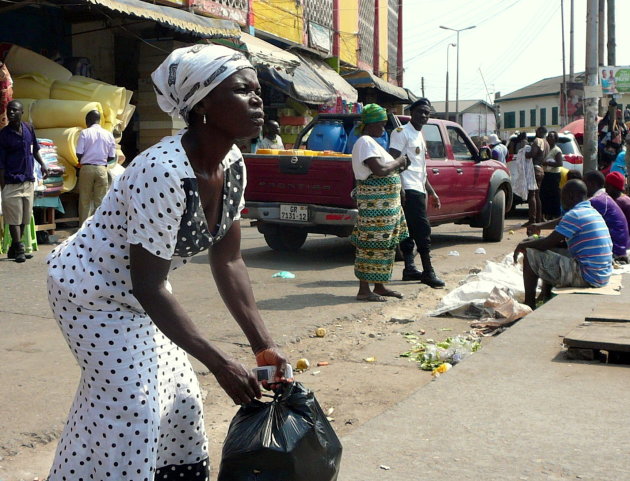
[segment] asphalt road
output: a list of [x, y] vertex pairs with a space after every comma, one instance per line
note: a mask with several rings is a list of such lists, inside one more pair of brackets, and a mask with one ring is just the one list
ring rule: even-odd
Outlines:
[[[76, 387], [79, 371], [73, 358], [63, 340], [49, 309], [45, 287], [45, 256], [54, 246], [46, 245], [26, 264], [16, 264], [5, 259], [0, 260], [0, 324], [1, 328], [0, 347], [0, 427], [0, 480], [5, 481], [19, 480], [11, 475], [10, 466], [20, 459], [29, 459], [30, 450], [52, 443], [61, 430]], [[249, 271], [259, 308], [279, 344], [286, 345], [311, 333], [315, 327], [334, 324], [337, 319], [368, 314], [376, 308], [374, 304], [357, 302], [354, 298], [359, 284], [353, 274], [354, 250], [347, 239], [319, 236], [310, 236], [304, 247], [297, 253], [278, 253], [267, 247], [261, 234], [253, 227], [243, 227], [242, 252]], [[228, 352], [242, 354], [246, 340], [228, 313], [215, 288], [205, 254], [200, 254], [171, 278], [174, 291], [184, 306], [208, 337]], [[524, 229], [513, 233], [523, 221], [522, 213], [518, 217], [506, 219], [505, 238], [501, 243], [482, 243], [481, 230], [464, 226], [444, 225], [434, 229], [433, 242], [434, 267], [447, 282], [447, 288], [453, 288], [473, 267], [482, 267], [486, 260], [499, 259], [513, 250], [515, 245], [524, 235]], [[418, 283], [401, 283], [402, 263], [396, 263], [392, 285], [408, 297], [414, 297], [422, 287]], [[287, 271], [296, 275], [294, 279], [272, 278], [273, 273]], [[480, 246], [486, 250], [485, 254], [474, 254]], [[457, 251], [459, 256], [448, 255], [452, 251]]]

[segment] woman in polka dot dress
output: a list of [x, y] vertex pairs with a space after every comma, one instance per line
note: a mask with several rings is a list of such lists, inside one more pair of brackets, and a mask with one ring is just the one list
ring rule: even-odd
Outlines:
[[167, 278], [169, 271], [181, 266], [193, 255], [208, 248], [212, 273], [222, 298], [247, 337], [259, 365], [277, 365], [277, 381], [281, 380], [287, 361], [276, 347], [258, 312], [246, 269], [240, 254], [240, 216], [246, 179], [242, 157], [233, 140], [258, 136], [264, 120], [256, 72], [243, 55], [221, 46], [196, 46], [175, 50], [152, 75], [160, 108], [173, 115], [182, 115], [189, 127], [172, 137], [167, 137], [137, 157], [114, 184], [94, 216], [88, 219], [81, 229], [54, 250], [49, 257], [48, 294], [53, 313], [82, 371], [79, 387], [50, 472], [49, 481], [99, 481], [208, 480], [208, 452], [199, 387], [187, 353], [204, 363], [236, 405], [261, 397], [260, 388], [249, 370], [206, 341], [172, 294]]

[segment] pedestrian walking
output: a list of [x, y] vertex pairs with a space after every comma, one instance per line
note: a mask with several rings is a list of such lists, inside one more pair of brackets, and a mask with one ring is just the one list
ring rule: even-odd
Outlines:
[[[403, 298], [402, 293], [386, 288], [384, 284], [391, 280], [395, 257], [395, 251], [400, 241], [408, 236], [407, 228], [401, 205], [400, 191], [401, 183], [399, 172], [407, 166], [407, 159], [400, 155], [394, 158], [375, 140], [383, 136], [387, 119], [387, 112], [377, 104], [368, 104], [363, 109], [361, 115], [361, 123], [356, 132], [359, 137], [352, 149], [352, 165], [356, 181], [356, 198], [358, 209], [358, 217], [351, 236], [351, 242], [356, 248], [354, 271], [359, 281], [359, 288], [356, 299], [361, 301], [376, 302], [385, 302], [387, 297]], [[370, 283], [374, 283], [373, 292], [370, 287]]]
[[540, 187], [540, 195], [542, 214], [544, 219], [548, 220], [558, 218], [561, 214], [561, 199], [560, 192], [561, 168], [563, 165], [564, 156], [558, 144], [558, 135], [556, 131], [550, 131], [547, 135], [546, 139], [550, 149], [545, 158], [543, 167], [544, 175]]
[[[410, 106], [411, 120], [404, 126], [393, 131], [391, 135], [389, 151], [394, 158], [404, 154], [410, 159], [410, 165], [401, 175], [404, 196], [403, 201], [403, 207], [409, 230], [410, 236], [400, 244], [405, 264], [402, 277], [402, 281], [419, 281], [428, 285], [433, 288], [443, 288], [445, 284], [436, 274], [432, 265], [430, 253], [431, 239], [431, 229], [427, 214], [427, 197], [431, 198], [433, 207], [439, 209], [441, 205], [439, 198], [429, 181], [426, 169], [426, 144], [421, 131], [423, 126], [427, 124], [431, 111], [431, 102], [425, 98], [420, 98]], [[421, 273], [416, 267], [414, 260], [414, 243], [421, 259], [423, 270]]]
[[87, 112], [86, 121], [87, 128], [80, 132], [76, 150], [80, 166], [78, 183], [79, 187], [79, 221], [81, 225], [100, 205], [108, 189], [108, 180], [107, 167], [108, 163], [114, 161], [116, 153], [116, 143], [112, 134], [100, 126], [101, 115], [97, 110]]
[[525, 158], [529, 159], [533, 162], [536, 182], [536, 188], [528, 191], [529, 220], [524, 224], [525, 226], [542, 222], [542, 205], [540, 195], [540, 188], [544, 175], [542, 171], [543, 163], [549, 152], [549, 144], [545, 138], [547, 134], [547, 129], [543, 126], [536, 128], [536, 136], [531, 145], [531, 150], [525, 152]]
[[241, 240], [240, 217], [244, 206], [245, 166], [235, 139], [257, 137], [263, 124], [264, 113], [256, 71], [242, 54], [218, 45], [199, 45], [174, 50], [152, 74], [159, 107], [169, 115], [182, 115], [188, 126], [138, 155], [106, 195], [101, 206], [78, 232], [53, 250], [49, 258], [48, 294], [52, 311], [67, 342], [81, 368], [81, 377], [73, 406], [58, 446], [48, 481], [77, 480], [123, 480], [208, 479], [208, 444], [204, 427], [202, 396], [188, 354], [202, 362], [235, 404], [246, 404], [261, 396], [259, 385], [250, 370], [207, 341], [181, 306], [167, 281], [170, 270], [184, 266], [195, 254], [209, 249], [209, 263], [219, 293], [250, 343], [257, 364], [277, 366], [275, 381], [282, 382], [286, 363], [259, 314], [240, 249]]
[[34, 198], [35, 177], [34, 172], [34, 164], [36, 160], [41, 167], [43, 179], [47, 178], [48, 170], [39, 153], [39, 145], [32, 125], [22, 121], [23, 111], [23, 105], [16, 99], [7, 104], [7, 114], [8, 124], [0, 130], [0, 188], [2, 192], [2, 207], [5, 224], [8, 224], [12, 242], [8, 251], [8, 258], [20, 263], [33, 256], [26, 253], [22, 239], [26, 226], [30, 224]]

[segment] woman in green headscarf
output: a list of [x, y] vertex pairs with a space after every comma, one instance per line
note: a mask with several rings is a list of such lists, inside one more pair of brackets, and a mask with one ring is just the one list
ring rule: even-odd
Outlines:
[[[384, 283], [390, 282], [395, 258], [395, 250], [399, 242], [408, 236], [407, 228], [400, 200], [401, 183], [399, 173], [407, 167], [407, 158], [403, 156], [395, 159], [374, 139], [383, 136], [387, 119], [387, 111], [375, 103], [364, 106], [361, 117], [361, 123], [357, 129], [361, 136], [354, 145], [352, 152], [352, 163], [357, 185], [356, 194], [358, 209], [358, 218], [350, 239], [356, 248], [355, 273], [360, 283], [357, 299], [362, 301], [383, 302], [389, 297], [403, 298], [402, 294], [385, 287]], [[370, 289], [370, 283], [374, 283], [374, 289]]]

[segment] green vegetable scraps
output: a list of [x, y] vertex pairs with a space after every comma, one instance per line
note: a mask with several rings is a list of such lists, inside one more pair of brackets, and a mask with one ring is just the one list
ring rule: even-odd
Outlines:
[[432, 340], [428, 340], [423, 342], [418, 342], [405, 336], [412, 345], [411, 349], [401, 354], [400, 357], [405, 357], [415, 361], [421, 370], [431, 371], [444, 363], [449, 363], [454, 365], [461, 361], [466, 357], [480, 349], [481, 345], [478, 338], [473, 336], [466, 336], [458, 335], [458, 336], [446, 338], [443, 342], [436, 343]]

